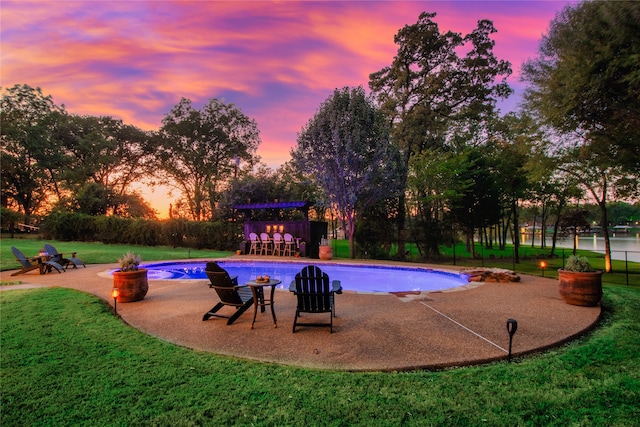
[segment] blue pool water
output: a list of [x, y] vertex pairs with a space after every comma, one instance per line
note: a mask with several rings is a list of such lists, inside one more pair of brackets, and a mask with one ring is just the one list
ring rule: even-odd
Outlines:
[[[367, 292], [435, 291], [443, 290], [462, 286], [468, 283], [466, 275], [422, 268], [368, 265], [333, 264], [316, 264], [329, 275], [330, 280], [340, 280], [344, 290]], [[253, 280], [259, 275], [268, 275], [273, 279], [281, 280], [282, 284], [278, 287], [287, 288], [296, 275], [303, 267], [313, 263], [307, 262], [252, 261], [232, 260], [216, 260], [221, 267], [228, 271], [231, 276], [237, 276], [240, 284]], [[147, 264], [140, 266], [148, 269], [148, 279], [207, 279], [205, 272], [205, 261], [197, 262], [166, 262]]]

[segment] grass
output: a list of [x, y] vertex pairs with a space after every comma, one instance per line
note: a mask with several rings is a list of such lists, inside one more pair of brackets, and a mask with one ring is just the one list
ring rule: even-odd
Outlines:
[[514, 426], [518, 425], [547, 426], [635, 426], [640, 413], [640, 322], [640, 292], [635, 288], [615, 286], [606, 288], [604, 321], [597, 330], [573, 343], [538, 356], [481, 366], [434, 372], [388, 373], [356, 373], [313, 370], [244, 361], [186, 349], [158, 340], [128, 326], [112, 315], [107, 305], [95, 297], [69, 289], [57, 288], [0, 292], [2, 355], [2, 424], [42, 426], [65, 425], [102, 426], [146, 425], [167, 426], [225, 425], [288, 426], [427, 425], [448, 426]]
[[[640, 284], [626, 287], [621, 276], [605, 275], [604, 317], [599, 327], [588, 335], [558, 349], [513, 361], [434, 372], [386, 373], [356, 373], [313, 370], [246, 361], [182, 348], [149, 336], [125, 324], [113, 314], [105, 302], [93, 296], [65, 288], [18, 290], [0, 293], [1, 425], [166, 426], [226, 425], [287, 426], [428, 425], [449, 426], [553, 426], [635, 426], [640, 413]], [[52, 242], [61, 252], [75, 250], [88, 262], [112, 262], [129, 249], [142, 254], [145, 260], [185, 258], [185, 249], [136, 247], [87, 243]], [[27, 252], [37, 252], [43, 242], [2, 239], [0, 251], [3, 268], [8, 247], [15, 245]], [[192, 251], [191, 257], [225, 256], [228, 252]], [[531, 259], [518, 266], [520, 270], [537, 271], [537, 260]]]
[[95, 242], [73, 242], [45, 241], [35, 238], [1, 238], [0, 243], [0, 270], [19, 269], [19, 264], [11, 251], [11, 247], [14, 246], [21, 250], [26, 256], [36, 255], [45, 243], [50, 243], [61, 253], [77, 252], [77, 256], [89, 264], [101, 264], [116, 263], [128, 250], [141, 255], [143, 262], [176, 259], [225, 257], [231, 255], [233, 252], [208, 250], [201, 250], [163, 246], [152, 247], [131, 245], [113, 244], [106, 244]]
[[[550, 248], [542, 249], [538, 247], [524, 246], [520, 248], [520, 263], [515, 264], [513, 258], [513, 245], [508, 245], [505, 250], [498, 249], [496, 244], [494, 249], [482, 248], [480, 244], [476, 244], [476, 253], [480, 258], [472, 258], [472, 254], [466, 251], [465, 243], [459, 243], [455, 246], [441, 246], [441, 256], [437, 259], [429, 259], [427, 263], [453, 266], [454, 253], [456, 261], [454, 265], [469, 267], [488, 267], [509, 269], [521, 274], [540, 275], [544, 273], [545, 277], [558, 278], [557, 270], [563, 267], [564, 263], [563, 256], [567, 257], [573, 253], [570, 249], [556, 248], [554, 257], [549, 256]], [[612, 260], [613, 273], [606, 274], [602, 281], [612, 284], [627, 284], [635, 282], [640, 283], [640, 263], [629, 262], [628, 264], [621, 260]], [[579, 249], [576, 254], [586, 256], [594, 268], [600, 270], [605, 271], [605, 262], [603, 254]], [[349, 258], [348, 240], [332, 240], [334, 258]], [[414, 262], [420, 262], [418, 251], [414, 244], [407, 244], [409, 254], [408, 259]], [[543, 273], [539, 265], [539, 261], [545, 261], [547, 265]], [[626, 271], [630, 272], [627, 278]]]

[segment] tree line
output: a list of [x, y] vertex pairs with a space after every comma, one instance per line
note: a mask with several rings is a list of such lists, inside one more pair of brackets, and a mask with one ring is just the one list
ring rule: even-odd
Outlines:
[[234, 218], [233, 203], [276, 199], [314, 201], [316, 218], [335, 220], [349, 238], [352, 258], [357, 244], [373, 256], [386, 256], [394, 246], [403, 260], [407, 242], [415, 243], [426, 258], [439, 255], [439, 247], [463, 237], [472, 252], [474, 239], [502, 246], [513, 242], [517, 253], [522, 210], [533, 211], [544, 227], [552, 227], [555, 235], [586, 199], [597, 204], [606, 241], [607, 270], [610, 266], [608, 206], [612, 200], [634, 202], [638, 198], [640, 95], [640, 2], [585, 2], [565, 7], [551, 22], [549, 32], [542, 37], [538, 56], [522, 65], [522, 79], [528, 84], [521, 109], [501, 116], [496, 103], [513, 93], [506, 80], [512, 73], [511, 64], [495, 56], [493, 35], [497, 31], [491, 20], [480, 20], [468, 35], [439, 30], [435, 13], [422, 13], [416, 23], [402, 27], [394, 37], [398, 52], [389, 65], [369, 75], [369, 94], [361, 87], [336, 89], [302, 128], [289, 161], [274, 172], [261, 163], [256, 153], [260, 140], [258, 125], [237, 107], [213, 98], [199, 110], [184, 98], [164, 117], [160, 130], [147, 132], [110, 117], [79, 116], [67, 112], [39, 89], [19, 84], [2, 92], [2, 206], [17, 208], [28, 224], [33, 214], [54, 211], [79, 212], [84, 214], [153, 217], [153, 211], [132, 188], [135, 181], [174, 186], [179, 195], [170, 215], [200, 221], [227, 221]]

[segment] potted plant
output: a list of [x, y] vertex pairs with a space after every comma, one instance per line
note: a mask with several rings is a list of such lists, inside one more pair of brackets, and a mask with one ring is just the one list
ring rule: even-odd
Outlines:
[[320, 244], [319, 251], [319, 258], [322, 260], [331, 260], [332, 258], [332, 249], [331, 244], [329, 239], [323, 237]]
[[148, 289], [147, 270], [143, 268], [139, 268], [141, 261], [141, 256], [128, 251], [122, 258], [118, 259], [121, 268], [113, 273], [113, 289], [117, 289], [117, 302], [132, 302], [141, 300], [146, 296]]
[[565, 302], [572, 305], [587, 306], [596, 306], [600, 301], [602, 297], [602, 282], [601, 284], [602, 271], [594, 270], [586, 257], [573, 255], [568, 258], [564, 268], [558, 270], [559, 278], [559, 291], [561, 296]]

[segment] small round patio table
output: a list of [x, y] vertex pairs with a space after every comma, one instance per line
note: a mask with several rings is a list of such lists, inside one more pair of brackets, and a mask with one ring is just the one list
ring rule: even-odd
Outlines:
[[[254, 313], [253, 320], [251, 324], [251, 330], [253, 328], [256, 318], [258, 307], [262, 307], [262, 312], [267, 305], [271, 306], [271, 311], [274, 324], [274, 328], [277, 328], [277, 321], [274, 309], [274, 295], [275, 287], [282, 282], [278, 280], [271, 279], [266, 282], [260, 282], [253, 280], [245, 283], [250, 287], [254, 300]], [[266, 286], [271, 287], [271, 290], [269, 299], [264, 298], [264, 293], [263, 288]]]

